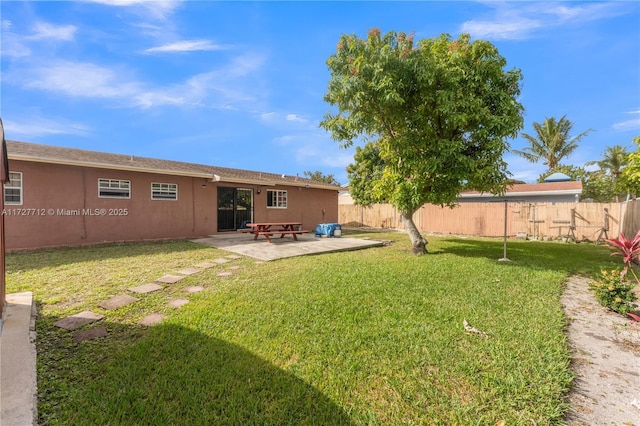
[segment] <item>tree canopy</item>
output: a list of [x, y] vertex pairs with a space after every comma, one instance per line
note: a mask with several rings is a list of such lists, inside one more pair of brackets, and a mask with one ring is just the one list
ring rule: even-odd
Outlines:
[[350, 184], [355, 201], [361, 204], [385, 201], [392, 203], [400, 212], [416, 252], [426, 252], [425, 243], [412, 220], [413, 213], [424, 203], [453, 205], [463, 189], [474, 189], [486, 192], [501, 193], [505, 189], [508, 172], [502, 155], [510, 147], [506, 138], [514, 138], [522, 127], [522, 105], [516, 100], [520, 92], [521, 72], [516, 69], [505, 71], [506, 62], [493, 44], [481, 40], [471, 41], [467, 33], [454, 40], [448, 35], [414, 42], [413, 37], [402, 32], [390, 32], [382, 36], [379, 30], [372, 29], [365, 40], [351, 34], [340, 37], [336, 52], [326, 61], [331, 74], [325, 100], [336, 109], [326, 114], [321, 124], [342, 147], [365, 144], [356, 150], [355, 161], [348, 169]]
[[632, 194], [637, 197], [640, 193], [640, 136], [638, 136], [633, 139], [633, 143], [636, 145], [637, 149], [629, 154], [627, 158], [628, 162], [626, 166], [621, 173], [624, 187]]
[[574, 124], [564, 115], [558, 121], [555, 117], [547, 118], [541, 123], [534, 122], [533, 127], [536, 135], [531, 135], [523, 132], [522, 136], [529, 142], [529, 146], [521, 150], [513, 150], [514, 153], [521, 156], [531, 162], [536, 163], [542, 160], [544, 165], [548, 166], [548, 171], [553, 171], [559, 166], [561, 161], [572, 153], [578, 146], [578, 142], [592, 130], [590, 128], [576, 136], [569, 136]]
[[333, 174], [328, 174], [326, 175], [320, 171], [304, 171], [304, 176], [309, 179], [316, 181], [330, 184], [339, 186], [341, 184], [337, 180]]

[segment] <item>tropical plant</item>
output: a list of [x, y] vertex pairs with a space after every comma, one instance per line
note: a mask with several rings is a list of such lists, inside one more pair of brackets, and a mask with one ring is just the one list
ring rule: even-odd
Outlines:
[[602, 155], [602, 160], [598, 161], [590, 161], [585, 164], [588, 165], [597, 165], [602, 170], [611, 175], [616, 181], [620, 176], [622, 171], [627, 165], [629, 161], [629, 153], [626, 148], [619, 145], [616, 145], [606, 148]]
[[[640, 231], [639, 229], [635, 236], [632, 240], [628, 240], [622, 232], [618, 238], [614, 239], [606, 239], [605, 241], [609, 244], [612, 249], [617, 250], [612, 253], [612, 256], [619, 255], [623, 256], [623, 261], [626, 266], [624, 271], [623, 269], [623, 276], [630, 268], [635, 277], [632, 267], [634, 263], [639, 263], [640, 255]], [[637, 276], [635, 281], [638, 281]]]
[[522, 136], [529, 142], [529, 146], [521, 150], [513, 150], [514, 153], [521, 156], [531, 162], [536, 163], [542, 160], [543, 164], [547, 166], [549, 171], [553, 171], [560, 165], [560, 161], [571, 154], [578, 146], [578, 142], [591, 131], [591, 128], [571, 138], [570, 133], [573, 127], [573, 123], [567, 119], [566, 115], [557, 120], [553, 117], [547, 118], [541, 123], [534, 122], [533, 127], [536, 135], [531, 135], [523, 132]]
[[501, 156], [509, 147], [506, 138], [513, 138], [522, 127], [523, 107], [518, 101], [522, 76], [519, 69], [505, 71], [506, 61], [491, 42], [478, 40], [471, 42], [468, 33], [452, 40], [448, 34], [414, 43], [413, 37], [404, 33], [390, 32], [382, 36], [379, 30], [372, 29], [365, 40], [351, 34], [340, 37], [336, 52], [327, 61], [331, 76], [324, 99], [338, 110], [326, 114], [321, 124], [344, 149], [360, 142], [365, 147], [355, 155], [355, 164], [349, 167], [350, 185], [355, 202], [364, 205], [386, 201], [397, 207], [415, 253], [426, 253], [426, 242], [413, 221], [413, 214], [425, 203], [453, 206], [462, 190], [471, 189], [494, 193], [504, 192], [508, 176], [507, 165]]
[[623, 315], [625, 315], [634, 310], [633, 302], [637, 299], [633, 290], [636, 285], [625, 280], [624, 275], [620, 270], [614, 270], [610, 271], [602, 270], [599, 278], [590, 283], [589, 287], [594, 293], [594, 295], [601, 305]]

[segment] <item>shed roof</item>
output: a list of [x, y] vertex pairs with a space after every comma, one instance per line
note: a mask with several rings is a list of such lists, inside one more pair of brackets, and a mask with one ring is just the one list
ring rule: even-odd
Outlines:
[[[504, 197], [534, 196], [539, 195], [570, 195], [581, 194], [582, 190], [582, 181], [564, 181], [562, 182], [550, 182], [530, 184], [514, 184], [508, 187]], [[478, 198], [476, 197], [490, 198], [497, 197], [493, 194], [489, 193], [483, 193], [476, 191], [465, 191], [461, 193], [461, 198]]]
[[277, 184], [339, 190], [339, 186], [333, 185], [296, 176], [290, 176], [271, 173], [198, 164], [128, 155], [116, 154], [62, 147], [15, 141], [6, 141], [9, 160], [16, 160], [99, 168], [174, 175], [205, 178], [211, 181], [272, 186]]

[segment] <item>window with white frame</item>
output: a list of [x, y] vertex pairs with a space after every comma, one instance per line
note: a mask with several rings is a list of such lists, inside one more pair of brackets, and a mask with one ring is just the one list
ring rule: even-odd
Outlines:
[[272, 208], [287, 208], [287, 190], [267, 190], [267, 207]]
[[23, 194], [23, 179], [22, 172], [9, 172], [9, 176], [10, 182], [4, 185], [4, 203], [10, 205], [23, 205], [23, 200], [22, 196]]
[[131, 182], [128, 180], [106, 179], [99, 179], [98, 186], [99, 184], [99, 198], [118, 198], [129, 199], [131, 195]]
[[178, 196], [178, 185], [170, 183], [151, 183], [151, 200], [177, 200]]

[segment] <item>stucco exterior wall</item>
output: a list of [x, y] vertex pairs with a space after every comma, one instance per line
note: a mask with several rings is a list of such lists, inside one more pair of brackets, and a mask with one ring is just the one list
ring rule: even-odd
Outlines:
[[[337, 191], [281, 186], [268, 188], [288, 190], [288, 207], [284, 209], [266, 208], [266, 188], [261, 187], [261, 193], [257, 194], [258, 186], [208, 182], [204, 179], [180, 176], [10, 160], [10, 172], [22, 172], [23, 186], [22, 205], [6, 205], [4, 213], [6, 224], [6, 250], [14, 250], [66, 246], [88, 245], [111, 242], [200, 237], [217, 233], [217, 185], [254, 189], [254, 220], [267, 222], [286, 220], [302, 222], [304, 229], [314, 230], [317, 223], [336, 222], [338, 218]], [[99, 178], [127, 180], [131, 181], [131, 199], [98, 198], [98, 182]], [[151, 182], [160, 183], [173, 183], [178, 185], [178, 200], [151, 200]]]

